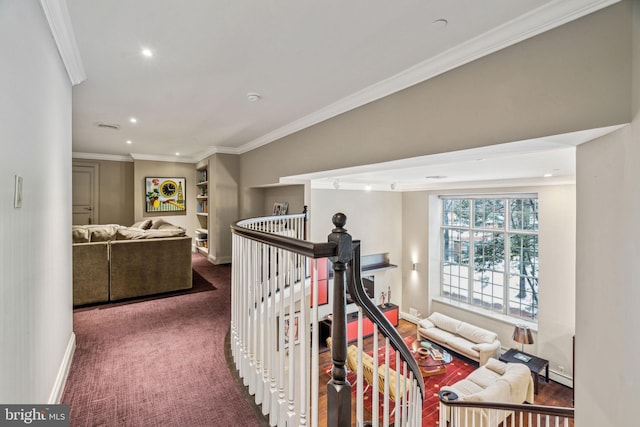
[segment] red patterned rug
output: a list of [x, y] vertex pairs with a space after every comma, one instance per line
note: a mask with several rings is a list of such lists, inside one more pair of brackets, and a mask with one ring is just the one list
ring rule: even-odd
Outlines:
[[[425, 390], [425, 397], [422, 410], [423, 427], [431, 427], [439, 425], [439, 401], [438, 394], [442, 386], [453, 384], [469, 375], [473, 371], [478, 368], [474, 364], [453, 355], [453, 359], [451, 363], [446, 366], [446, 372], [442, 374], [424, 378]], [[372, 387], [369, 387], [364, 397], [365, 414], [370, 415], [372, 412]], [[378, 352], [379, 356], [379, 364], [383, 364], [385, 356], [385, 348], [381, 347]], [[353, 372], [349, 372], [347, 378], [351, 384], [355, 384], [356, 376]], [[379, 393], [379, 413], [382, 415], [383, 395]], [[416, 337], [405, 337], [406, 344], [410, 347]], [[391, 366], [395, 366], [395, 352], [392, 352], [390, 356]], [[331, 366], [324, 368], [327, 375], [331, 375]], [[357, 392], [357, 388], [353, 387], [352, 392], [354, 396]], [[394, 421], [392, 416], [389, 423]], [[373, 352], [366, 352], [371, 355]]]

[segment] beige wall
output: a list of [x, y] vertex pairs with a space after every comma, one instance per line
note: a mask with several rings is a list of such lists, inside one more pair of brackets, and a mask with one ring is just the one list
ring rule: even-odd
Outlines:
[[247, 187], [279, 183], [278, 177], [483, 146], [629, 122], [630, 36], [627, 4], [613, 6], [503, 50], [413, 87], [371, 103], [242, 155], [241, 172], [241, 216], [248, 216], [255, 212]]
[[[640, 169], [637, 165], [640, 161], [640, 2], [634, 0], [632, 13], [633, 31], [633, 49], [629, 52], [633, 59], [633, 70], [631, 83], [633, 119], [631, 125], [615, 133], [578, 147], [577, 160], [577, 247], [576, 340], [576, 425], [599, 426], [637, 425], [640, 415], [640, 407], [637, 403], [637, 397], [640, 393], [640, 372], [637, 368], [637, 357], [640, 352], [640, 326], [638, 265], [640, 265]], [[602, 350], [606, 353], [603, 375], [595, 375], [602, 365]]]
[[[402, 195], [399, 193], [370, 191], [372, 192], [341, 190], [323, 190], [316, 189], [311, 190], [310, 227], [311, 240], [315, 242], [326, 242], [328, 236], [333, 228], [332, 218], [335, 213], [342, 212], [347, 216], [347, 223], [345, 227], [355, 240], [361, 240], [361, 255], [369, 255], [383, 253], [388, 253], [391, 264], [403, 265], [402, 252]], [[392, 303], [402, 306], [402, 276], [400, 268], [396, 268], [375, 273], [376, 302], [380, 303], [379, 294], [390, 286], [392, 295]], [[321, 317], [331, 312], [332, 294], [330, 291], [329, 305], [320, 307], [319, 313]], [[355, 305], [348, 310], [355, 311]]]
[[97, 223], [106, 224], [113, 224], [130, 225], [134, 223], [134, 163], [130, 162], [95, 160], [88, 161], [82, 160], [73, 160], [73, 165], [99, 164], [99, 207], [98, 205], [99, 218], [96, 219]]
[[208, 158], [209, 166], [209, 258], [211, 262], [218, 264], [231, 262], [232, 244], [230, 226], [239, 219], [238, 214], [238, 191], [239, 157], [235, 155], [221, 154], [216, 154]]
[[[196, 181], [196, 174], [195, 165], [190, 163], [177, 163], [140, 160], [134, 161], [134, 198], [133, 202], [134, 208], [134, 221], [138, 221], [144, 218], [159, 217], [173, 224], [177, 225], [186, 229], [187, 235], [194, 237], [194, 231], [197, 226], [196, 211], [196, 201], [197, 189], [195, 185]], [[187, 205], [186, 212], [181, 212], [151, 213], [145, 212], [145, 177], [186, 177], [185, 194]]]
[[264, 214], [267, 215], [272, 214], [274, 203], [286, 202], [289, 204], [288, 209], [288, 214], [301, 213], [304, 208], [304, 193], [305, 189], [303, 185], [281, 185], [283, 186], [268, 187], [263, 189], [264, 193]]

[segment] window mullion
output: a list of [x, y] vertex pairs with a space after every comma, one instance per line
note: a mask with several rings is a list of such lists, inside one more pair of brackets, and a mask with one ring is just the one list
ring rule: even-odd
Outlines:
[[509, 273], [510, 275], [510, 255], [511, 251], [510, 246], [511, 214], [511, 207], [507, 200], [505, 200], [505, 217], [504, 258], [503, 284], [504, 282], [503, 291], [503, 296], [504, 300], [503, 309], [503, 313], [508, 315], [510, 302], [509, 296], [510, 288]]
[[468, 273], [468, 287], [469, 303], [473, 305], [474, 303], [474, 298], [473, 279], [475, 268], [475, 246], [474, 242], [475, 212], [475, 204], [471, 198], [470, 203], [470, 208], [469, 231], [468, 235], [469, 237], [469, 250]]

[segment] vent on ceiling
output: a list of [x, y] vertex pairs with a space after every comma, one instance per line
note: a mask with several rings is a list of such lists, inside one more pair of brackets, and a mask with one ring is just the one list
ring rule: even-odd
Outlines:
[[97, 127], [107, 129], [115, 130], [119, 130], [120, 129], [120, 125], [116, 124], [106, 123], [100, 122], [96, 124]]

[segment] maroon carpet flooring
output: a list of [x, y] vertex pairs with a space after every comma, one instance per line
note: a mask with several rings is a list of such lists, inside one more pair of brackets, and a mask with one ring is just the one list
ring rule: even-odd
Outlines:
[[71, 407], [71, 426], [258, 426], [263, 425], [230, 373], [225, 356], [224, 340], [228, 333], [230, 317], [230, 266], [213, 266], [202, 256], [194, 254], [193, 269], [217, 288], [119, 305], [96, 306], [75, 311], [73, 319], [77, 345], [62, 401]]

